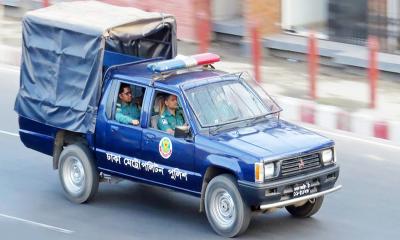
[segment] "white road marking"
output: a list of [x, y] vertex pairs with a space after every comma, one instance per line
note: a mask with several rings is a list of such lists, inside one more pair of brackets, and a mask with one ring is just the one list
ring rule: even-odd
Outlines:
[[[391, 148], [396, 150], [400, 150], [400, 146], [398, 145], [397, 145], [389, 144], [391, 143], [387, 140], [375, 138], [376, 139], [365, 139], [360, 137], [354, 136], [352, 136], [348, 134], [330, 131], [318, 129], [318, 128], [311, 127], [310, 125], [306, 125], [305, 128], [318, 132], [339, 137], [346, 138], [370, 144], [372, 144], [384, 147]], [[382, 141], [386, 141], [389, 143], [380, 142]], [[304, 125], [306, 124], [301, 124]]]
[[[8, 65], [0, 64], [0, 70], [3, 71], [9, 71], [13, 72], [17, 74], [20, 72], [20, 67], [18, 66]], [[16, 79], [19, 80], [19, 78]]]
[[367, 158], [372, 160], [379, 161], [384, 161], [384, 159], [382, 157], [370, 154], [368, 154], [364, 156], [368, 157]]
[[15, 133], [8, 132], [6, 131], [0, 130], [0, 133], [13, 136], [15, 137], [19, 137], [19, 134]]
[[26, 223], [32, 225], [41, 227], [46, 228], [50, 230], [51, 230], [63, 233], [70, 234], [74, 233], [74, 231], [53, 226], [36, 222], [24, 219], [11, 216], [3, 214], [0, 213], [0, 217], [2, 217], [18, 221]]

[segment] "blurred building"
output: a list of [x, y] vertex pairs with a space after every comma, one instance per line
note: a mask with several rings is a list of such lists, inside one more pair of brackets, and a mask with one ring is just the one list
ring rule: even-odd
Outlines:
[[194, 41], [198, 40], [198, 32], [195, 27], [200, 14], [206, 13], [209, 18], [213, 33], [226, 35], [226, 38], [244, 37], [247, 33], [248, 25], [257, 22], [262, 30], [263, 34], [268, 34], [277, 33], [279, 30], [281, 0], [187, 0], [183, 1], [175, 0], [149, 0], [145, 1], [139, 0], [103, 0], [106, 2], [126, 6], [131, 6], [151, 11], [158, 11], [171, 13], [176, 16], [178, 23], [178, 37], [182, 39]]
[[[140, 8], [149, 11], [157, 11], [170, 13], [176, 16], [178, 23], [178, 37], [183, 40], [198, 41], [199, 28], [198, 19], [206, 15], [210, 20], [210, 25], [216, 39], [237, 42], [245, 38], [250, 27], [258, 26], [263, 36], [267, 37], [276, 34], [288, 34], [306, 36], [311, 30], [316, 31], [319, 38], [326, 39], [337, 42], [359, 45], [365, 45], [368, 35], [374, 35], [379, 38], [381, 50], [392, 53], [400, 53], [400, 0], [145, 0], [102, 0], [102, 1], [122, 6], [128, 6]], [[45, 1], [35, 0], [0, 0], [2, 4], [14, 7], [35, 8], [39, 7]], [[62, 0], [48, 0], [50, 4]]]
[[196, 41], [198, 33], [195, 28], [199, 12], [205, 12], [209, 15], [214, 37], [220, 40], [237, 41], [243, 39], [247, 34], [250, 27], [258, 24], [260, 30], [265, 37], [280, 33], [307, 36], [310, 31], [316, 31], [319, 38], [345, 43], [360, 45], [365, 45], [369, 35], [374, 35], [379, 38], [381, 50], [392, 53], [400, 53], [400, 0], [277, 0], [187, 0], [183, 1], [171, 0], [104, 0], [116, 4], [136, 7], [152, 11], [159, 11], [171, 13], [177, 17], [178, 25], [178, 37], [182, 39]]
[[395, 53], [400, 53], [400, 0], [354, 0], [350, 1], [342, 0], [330, 0], [328, 3], [328, 21], [327, 26], [329, 37], [331, 40], [353, 44], [364, 45], [369, 35], [373, 35], [379, 38], [381, 49], [384, 51]]

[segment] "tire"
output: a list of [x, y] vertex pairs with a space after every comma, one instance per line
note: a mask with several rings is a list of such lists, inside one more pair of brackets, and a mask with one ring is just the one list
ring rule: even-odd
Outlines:
[[235, 179], [230, 174], [224, 174], [213, 178], [207, 186], [205, 196], [205, 208], [208, 221], [215, 232], [224, 237], [235, 237], [245, 232], [249, 225], [251, 218], [251, 211], [248, 205], [243, 200], [238, 190]]
[[289, 213], [293, 216], [299, 218], [306, 218], [310, 217], [315, 214], [319, 211], [321, 207], [323, 202], [324, 196], [322, 196], [317, 198], [308, 200], [304, 205], [298, 207], [294, 206], [287, 206], [286, 208]]
[[71, 201], [77, 203], [84, 203], [93, 199], [98, 190], [99, 182], [99, 175], [94, 164], [92, 156], [87, 147], [81, 144], [71, 144], [73, 145], [66, 146], [61, 153], [59, 163], [59, 173], [60, 181], [66, 196]]

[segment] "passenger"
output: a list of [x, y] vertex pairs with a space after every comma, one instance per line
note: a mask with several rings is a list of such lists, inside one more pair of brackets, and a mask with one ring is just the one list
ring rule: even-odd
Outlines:
[[164, 101], [164, 109], [161, 110], [161, 115], [159, 119], [158, 118], [158, 123], [157, 125], [159, 129], [166, 132], [170, 134], [174, 134], [174, 133], [176, 126], [183, 126], [184, 124], [184, 119], [182, 111], [179, 109], [178, 104], [177, 98], [174, 94], [171, 94], [167, 95]]
[[119, 101], [117, 104], [115, 120], [119, 122], [126, 124], [139, 125], [140, 114], [140, 110], [137, 104], [132, 102], [133, 97], [132, 96], [132, 92], [130, 86], [130, 85], [122, 83], [120, 87], [119, 94], [118, 93]]

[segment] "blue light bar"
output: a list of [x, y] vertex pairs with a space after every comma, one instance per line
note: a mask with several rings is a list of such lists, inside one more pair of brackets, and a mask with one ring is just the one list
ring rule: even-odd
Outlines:
[[155, 63], [148, 64], [147, 68], [150, 70], [150, 71], [159, 73], [169, 71], [176, 70], [184, 68], [186, 68], [186, 65], [184, 61], [180, 59], [173, 59], [169, 60]]
[[180, 56], [170, 60], [167, 60], [148, 64], [147, 67], [150, 71], [157, 73], [159, 73], [171, 71], [188, 68], [198, 66], [210, 64], [216, 62], [217, 62], [221, 59], [218, 55], [210, 53], [203, 53], [205, 54], [200, 54], [189, 56]]

